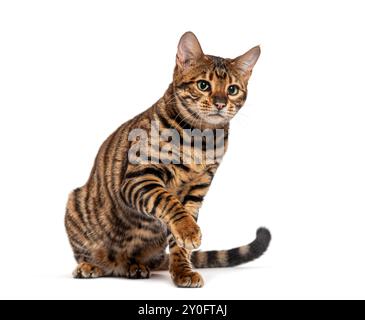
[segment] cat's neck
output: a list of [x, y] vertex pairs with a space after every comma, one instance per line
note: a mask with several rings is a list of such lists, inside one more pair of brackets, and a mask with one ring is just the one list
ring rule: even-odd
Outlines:
[[202, 130], [209, 129], [223, 129], [227, 132], [229, 129], [229, 123], [222, 124], [218, 125], [211, 124], [206, 122], [202, 120], [198, 120], [190, 116], [184, 116], [181, 110], [178, 105], [179, 102], [174, 90], [173, 84], [170, 84], [164, 95], [160, 100], [155, 106], [158, 113], [167, 115], [171, 119], [179, 119], [185, 123], [193, 129], [198, 129]]

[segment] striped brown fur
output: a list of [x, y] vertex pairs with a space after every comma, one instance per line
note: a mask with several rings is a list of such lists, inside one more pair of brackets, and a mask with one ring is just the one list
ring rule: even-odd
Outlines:
[[[222, 155], [226, 152], [229, 132], [229, 122], [243, 105], [247, 96], [247, 84], [254, 66], [261, 51], [257, 46], [236, 59], [225, 59], [204, 54], [194, 34], [187, 32], [181, 39], [179, 44], [173, 82], [161, 99], [150, 108], [118, 128], [101, 146], [89, 179], [84, 186], [73, 191], [69, 196], [65, 220], [67, 232], [78, 266], [73, 274], [77, 278], [92, 278], [104, 276], [118, 276], [132, 278], [148, 278], [151, 271], [169, 269], [173, 280], [178, 287], [202, 287], [203, 280], [199, 273], [193, 271], [193, 267], [201, 268], [234, 266], [256, 259], [266, 251], [271, 238], [269, 231], [264, 228], [258, 229], [256, 240], [249, 245], [227, 251], [195, 252], [201, 243], [201, 232], [197, 223], [199, 209], [211, 184], [220, 162], [209, 163], [204, 160], [208, 150], [207, 139], [203, 140], [201, 147], [203, 162], [167, 164], [161, 159], [157, 162], [138, 164], [129, 161], [128, 152], [138, 142], [129, 140], [128, 135], [134, 128], [143, 129], [149, 133], [155, 123], [159, 123], [160, 129], [175, 128], [183, 138], [183, 129], [224, 129], [223, 141], [215, 141], [216, 152]], [[160, 141], [159, 145], [151, 147], [150, 160], [154, 160], [167, 142]], [[179, 148], [177, 157], [182, 160], [184, 151]], [[164, 252], [169, 245], [170, 255]]]

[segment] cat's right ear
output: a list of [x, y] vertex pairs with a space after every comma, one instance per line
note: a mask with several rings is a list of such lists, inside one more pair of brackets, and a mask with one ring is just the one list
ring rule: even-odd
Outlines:
[[201, 59], [204, 54], [197, 38], [192, 32], [186, 32], [181, 38], [178, 47], [176, 58], [176, 63], [179, 68], [183, 70], [187, 68], [196, 63], [200, 59]]

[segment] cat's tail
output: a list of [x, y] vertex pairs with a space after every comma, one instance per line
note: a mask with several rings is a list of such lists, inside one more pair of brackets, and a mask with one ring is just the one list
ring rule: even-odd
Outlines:
[[[213, 251], [196, 251], [192, 253], [191, 259], [192, 265], [196, 268], [216, 268], [237, 266], [254, 260], [258, 258], [264, 254], [268, 248], [271, 241], [271, 234], [269, 230], [262, 227], [257, 230], [256, 234], [256, 238], [252, 243], [229, 250]], [[161, 265], [157, 270], [168, 270], [169, 262], [169, 255], [165, 255], [164, 260]]]
[[256, 239], [250, 244], [235, 248], [230, 250], [214, 251], [200, 252], [202, 251], [193, 252], [191, 259], [192, 263], [195, 268], [210, 268], [231, 267], [246, 263], [254, 260], [258, 258], [264, 254], [268, 248], [271, 241], [271, 234], [269, 230], [265, 228], [259, 228], [256, 233]]

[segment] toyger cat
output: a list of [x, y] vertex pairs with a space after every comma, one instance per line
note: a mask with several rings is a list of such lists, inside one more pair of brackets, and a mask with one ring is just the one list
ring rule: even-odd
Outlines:
[[[271, 238], [270, 232], [265, 228], [258, 229], [255, 240], [251, 244], [225, 251], [213, 251], [207, 252], [193, 251], [201, 245], [201, 232], [197, 222], [199, 209], [220, 163], [165, 163], [160, 160], [153, 162], [153, 155], [149, 155], [149, 163], [132, 163], [128, 158], [129, 151], [136, 141], [128, 141], [129, 134], [135, 127], [150, 132], [152, 124], [158, 122], [161, 129], [172, 128], [181, 133], [187, 129], [220, 129], [224, 132], [222, 144], [215, 141], [215, 148], [222, 148], [222, 154], [226, 152], [230, 121], [242, 107], [247, 97], [247, 85], [253, 69], [260, 55], [260, 47], [256, 47], [235, 59], [226, 59], [204, 54], [194, 33], [186, 32], [179, 42], [172, 82], [162, 98], [149, 109], [124, 124], [111, 135], [102, 145], [96, 158], [89, 180], [84, 186], [73, 191], [69, 197], [65, 221], [68, 236], [78, 265], [73, 274], [75, 278], [94, 278], [106, 276], [118, 276], [134, 279], [149, 278], [152, 270], [169, 270], [174, 283], [180, 287], [203, 287], [203, 278], [193, 268], [227, 267], [234, 266], [251, 261], [261, 256], [268, 248]], [[160, 141], [155, 152], [161, 150], [166, 142]], [[208, 153], [207, 146], [204, 142], [201, 146], [203, 154]], [[169, 255], [164, 251], [169, 246]]]

